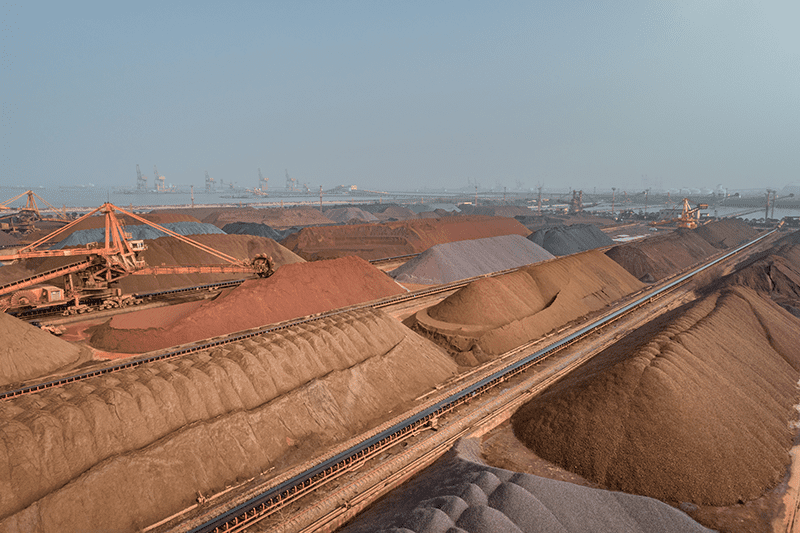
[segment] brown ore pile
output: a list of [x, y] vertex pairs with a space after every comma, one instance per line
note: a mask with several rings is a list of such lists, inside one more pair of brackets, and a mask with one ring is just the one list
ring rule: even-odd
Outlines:
[[[114, 352], [141, 353], [266, 325], [403, 293], [404, 289], [384, 273], [360, 258], [348, 257], [334, 260], [284, 265], [270, 278], [248, 280], [239, 286], [194, 308], [175, 321], [161, 322], [156, 315], [151, 328], [126, 328], [125, 323], [138, 323], [136, 312], [121, 316], [93, 328], [90, 340], [92, 347]], [[147, 310], [148, 316], [153, 316], [154, 310]]]
[[648, 281], [660, 280], [691, 266], [725, 248], [740, 244], [755, 237], [757, 233], [740, 219], [725, 219], [699, 227], [694, 230], [684, 229], [617, 246], [605, 252], [639, 280]]
[[485, 360], [489, 354], [499, 354], [539, 337], [572, 321], [604, 307], [618, 299], [642, 288], [641, 284], [617, 264], [599, 251], [588, 251], [521, 268], [516, 272], [492, 278], [478, 280], [461, 289], [438, 304], [418, 312], [406, 321], [407, 325], [429, 337], [456, 355], [456, 359], [461, 365], [472, 366]]
[[733, 284], [750, 287], [770, 296], [777, 303], [786, 309], [796, 317], [800, 317], [800, 232], [794, 232], [778, 241], [773, 249], [759, 257], [747, 268], [743, 269], [731, 276]]
[[262, 223], [275, 228], [281, 228], [317, 224], [330, 224], [334, 222], [321, 213], [319, 209], [310, 207], [278, 208], [263, 208], [242, 207], [238, 208], [219, 209], [211, 212], [202, 219], [203, 222], [210, 223], [222, 228], [228, 223], [237, 222]]
[[208, 496], [273, 468], [276, 473], [386, 419], [391, 410], [398, 410], [455, 373], [455, 366], [446, 354], [380, 311], [368, 309], [348, 312], [167, 361], [158, 362], [0, 402], [0, 504], [0, 530], [51, 532], [78, 531], [137, 531], [195, 503], [198, 493]]
[[355, 255], [368, 260], [418, 253], [438, 244], [449, 242], [515, 234], [525, 236], [531, 232], [514, 219], [498, 217], [468, 216], [456, 216], [437, 219], [422, 219], [359, 225], [308, 227], [287, 237], [281, 244], [307, 260], [312, 260]]
[[800, 366], [800, 345], [797, 341], [798, 320], [774, 303], [747, 288], [731, 288], [666, 314], [621, 340], [520, 409], [512, 419], [515, 434], [538, 455], [604, 487], [667, 501], [722, 506], [753, 500], [781, 480], [790, 461], [788, 453], [794, 435], [788, 422], [796, 417], [797, 385]]
[[81, 353], [79, 348], [54, 336], [49, 333], [5, 313], [0, 313], [0, 380], [0, 386], [8, 389], [8, 385], [47, 375], [59, 368], [68, 365], [77, 361]]
[[510, 533], [535, 532], [568, 533], [589, 532], [670, 533], [709, 532], [682, 512], [652, 498], [601, 490], [488, 466], [481, 461], [478, 441], [471, 439], [460, 441], [441, 459], [407, 484], [389, 494], [343, 529], [341, 533], [371, 533], [375, 532], [412, 533]]

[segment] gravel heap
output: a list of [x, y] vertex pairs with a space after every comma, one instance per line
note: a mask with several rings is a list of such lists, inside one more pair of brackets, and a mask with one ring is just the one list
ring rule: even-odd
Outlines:
[[641, 284], [617, 264], [598, 251], [588, 251], [521, 268], [515, 272], [496, 277], [482, 279], [471, 283], [432, 307], [420, 311], [406, 320], [406, 324], [440, 344], [454, 354], [460, 365], [472, 365], [484, 361], [484, 354], [498, 354], [542, 336], [580, 317], [603, 308], [612, 302], [641, 288]]
[[197, 502], [198, 493], [207, 496], [274, 468], [272, 475], [389, 418], [388, 413], [417, 398], [454, 374], [454, 364], [445, 354], [384, 313], [369, 309], [338, 315], [176, 359], [154, 363], [0, 402], [0, 511], [0, 531], [36, 531], [42, 533], [72, 531], [138, 531]]
[[286, 238], [281, 244], [307, 260], [322, 259], [355, 255], [370, 260], [422, 252], [434, 245], [448, 242], [515, 234], [527, 236], [530, 232], [515, 220], [501, 217], [456, 216], [437, 219], [423, 219], [388, 222], [377, 224], [308, 227]]
[[393, 295], [404, 293], [404, 289], [384, 273], [360, 258], [349, 257], [333, 260], [283, 265], [270, 278], [247, 280], [239, 286], [195, 307], [174, 322], [171, 314], [165, 321], [148, 311], [151, 326], [144, 329], [140, 327], [128, 328], [122, 325], [135, 318], [111, 320], [93, 328], [90, 343], [93, 347], [108, 351], [126, 353], [141, 353], [275, 323], [295, 318], [328, 311]]
[[[56, 249], [62, 249], [71, 246], [82, 246], [94, 242], [104, 242], [105, 236], [104, 228], [77, 230], [51, 248]], [[192, 222], [175, 222], [159, 224], [167, 229], [184, 236], [206, 234], [221, 234], [225, 232], [211, 224]], [[125, 231], [131, 234], [131, 240], [155, 239], [165, 236], [165, 233], [147, 225], [141, 224], [139, 225], [125, 225]]]
[[531, 242], [520, 235], [505, 235], [480, 239], [459, 241], [436, 245], [389, 273], [397, 281], [403, 283], [430, 284], [442, 284], [516, 267], [527, 265], [554, 258], [554, 256], [540, 246]]
[[695, 522], [682, 512], [654, 499], [585, 487], [488, 466], [481, 462], [478, 443], [473, 440], [462, 440], [442, 458], [410, 482], [389, 494], [343, 529], [341, 533], [391, 532], [396, 533], [515, 533], [543, 531], [557, 533], [586, 533], [623, 531], [633, 533], [697, 533], [710, 531]]
[[798, 320], [774, 303], [743, 287], [711, 295], [664, 315], [618, 342], [517, 411], [512, 418], [515, 435], [538, 455], [606, 488], [653, 497], [664, 501], [687, 502], [703, 505], [725, 506], [756, 499], [780, 481], [786, 472], [794, 434], [788, 423], [796, 418], [797, 382], [800, 372], [800, 345], [797, 341]]
[[78, 360], [80, 353], [79, 348], [21, 320], [4, 313], [0, 313], [0, 380], [0, 386], [9, 389], [8, 385], [47, 375], [59, 368], [63, 367]]
[[528, 236], [528, 239], [540, 246], [555, 256], [568, 255], [596, 248], [613, 245], [614, 241], [594, 225], [586, 224], [574, 224], [569, 226], [563, 225], [554, 226], [539, 230]]

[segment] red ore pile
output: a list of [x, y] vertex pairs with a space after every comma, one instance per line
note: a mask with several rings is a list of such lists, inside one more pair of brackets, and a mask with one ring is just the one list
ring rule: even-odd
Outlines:
[[508, 235], [481, 239], [459, 241], [435, 245], [388, 274], [401, 283], [430, 284], [442, 284], [531, 264], [554, 258], [552, 254], [520, 235]]
[[110, 320], [93, 328], [90, 343], [93, 347], [107, 351], [127, 353], [141, 353], [280, 322], [291, 319], [332, 310], [403, 293], [404, 289], [384, 273], [360, 258], [349, 257], [334, 260], [284, 265], [270, 278], [249, 280], [212, 300], [195, 307], [176, 320], [169, 319], [167, 323], [161, 323], [155, 318], [151, 328], [126, 328], [124, 324], [137, 323], [136, 312]]
[[605, 488], [675, 502], [689, 502], [699, 505], [727, 506], [756, 499], [781, 481], [789, 464], [794, 432], [788, 423], [796, 418], [797, 382], [800, 375], [800, 345], [797, 334], [799, 321], [773, 302], [744, 287], [721, 291], [668, 313], [628, 335], [520, 409], [511, 417], [515, 435], [538, 455]]

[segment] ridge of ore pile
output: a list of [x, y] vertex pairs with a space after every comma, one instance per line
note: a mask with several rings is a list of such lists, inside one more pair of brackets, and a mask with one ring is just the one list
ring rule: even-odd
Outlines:
[[798, 320], [780, 307], [751, 290], [737, 286], [709, 296], [663, 316], [628, 335], [517, 411], [512, 419], [515, 434], [538, 455], [607, 488], [672, 501], [721, 506], [756, 498], [781, 480], [788, 464], [793, 432], [787, 423], [794, 418], [800, 363], [800, 346], [797, 342]]
[[0, 402], [0, 505], [0, 531], [34, 531], [45, 533], [72, 531], [138, 531], [196, 503], [198, 494], [216, 494], [235, 484], [273, 470], [280, 472], [389, 419], [390, 414], [454, 375], [456, 366], [445, 353], [380, 310], [364, 309], [342, 313], [171, 359], [125, 369]]
[[722, 249], [726, 249], [753, 239], [758, 233], [740, 219], [725, 219], [701, 226], [695, 229], [679, 229], [673, 232], [623, 244], [610, 249], [605, 253], [638, 279], [645, 281], [654, 281], [663, 279], [717, 253]]
[[430, 338], [452, 353], [461, 366], [473, 366], [515, 347], [542, 336], [582, 316], [605, 307], [612, 302], [641, 288], [642, 284], [617, 264], [599, 251], [592, 250], [524, 267], [515, 272], [496, 277], [477, 280], [462, 288], [436, 305], [419, 311], [404, 321], [413, 329]]

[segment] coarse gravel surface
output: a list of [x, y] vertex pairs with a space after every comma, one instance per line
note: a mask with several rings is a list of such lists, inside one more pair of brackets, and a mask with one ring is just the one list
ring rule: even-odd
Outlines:
[[635, 533], [697, 533], [709, 531], [682, 512], [654, 499], [591, 488], [488, 466], [481, 461], [478, 442], [472, 438], [460, 441], [443, 457], [405, 485], [390, 493], [342, 529], [340, 533], [499, 533], [533, 533], [537, 532], [572, 533], [624, 532]]

